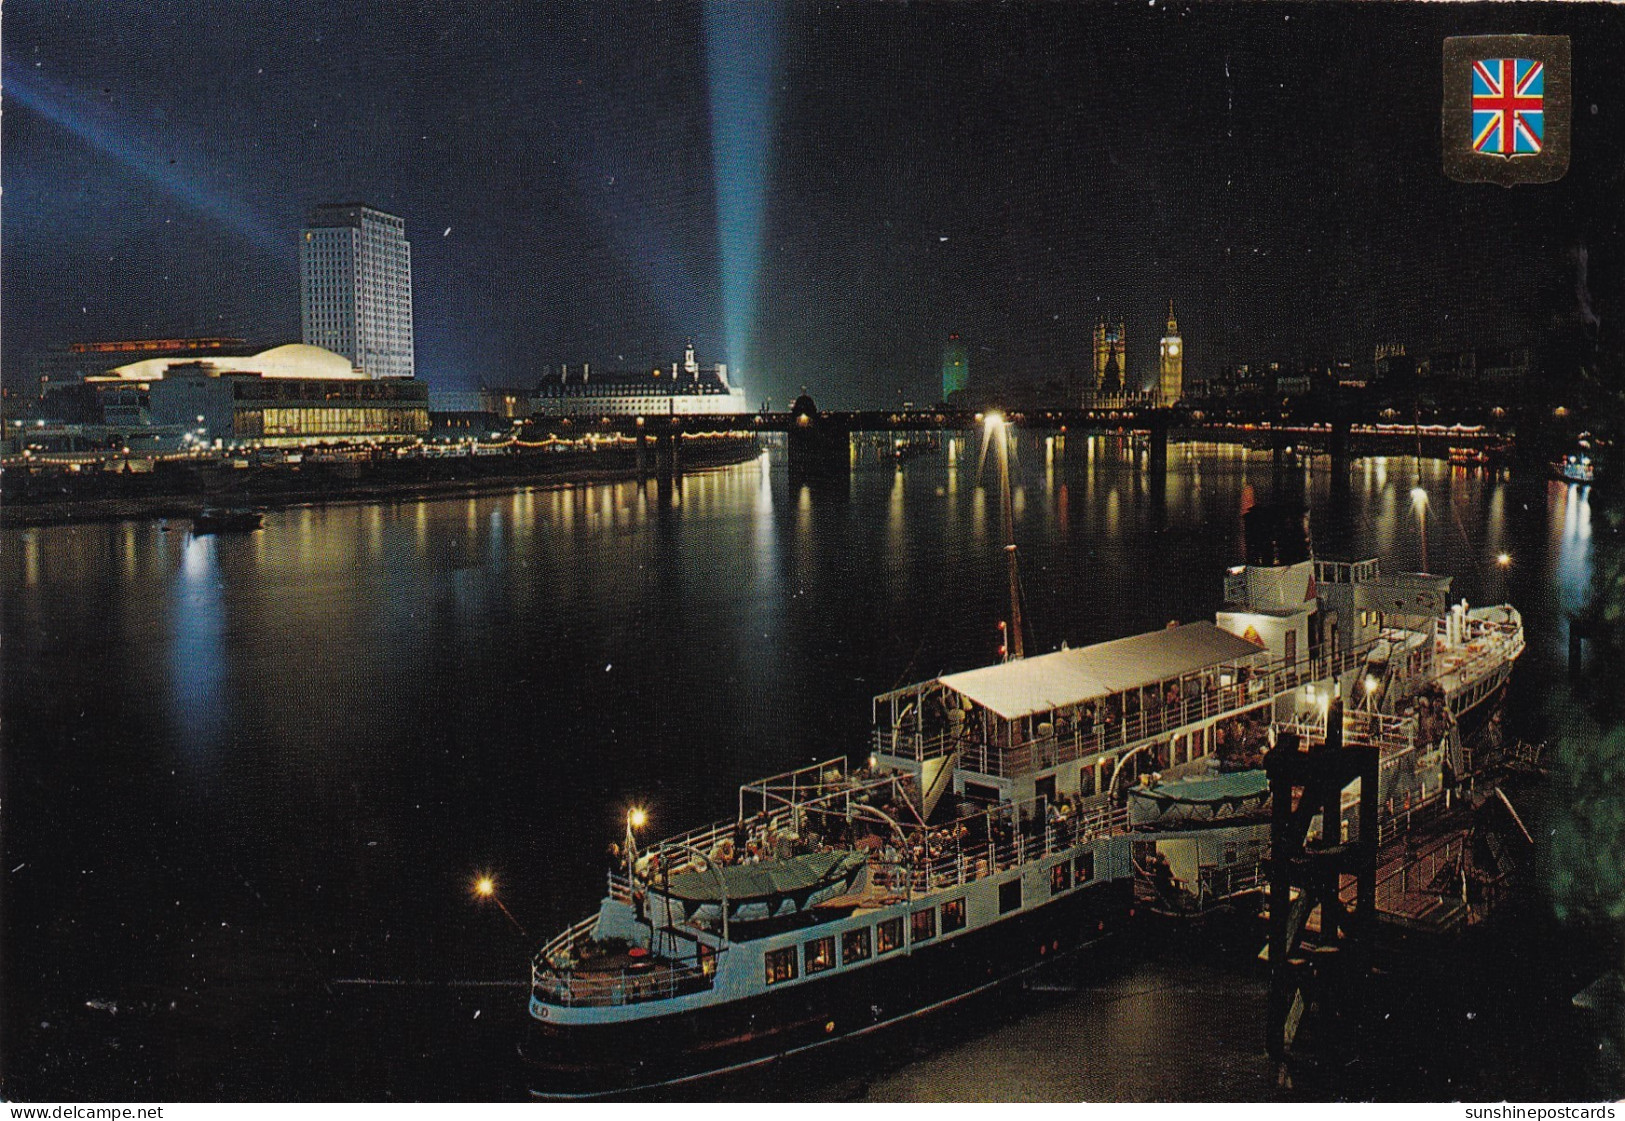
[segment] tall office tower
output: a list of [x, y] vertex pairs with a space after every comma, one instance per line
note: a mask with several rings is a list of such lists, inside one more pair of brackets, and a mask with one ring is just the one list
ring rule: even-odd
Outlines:
[[941, 369], [942, 385], [942, 402], [956, 404], [960, 401], [954, 394], [962, 395], [968, 383], [968, 354], [957, 333], [952, 333], [943, 348]]
[[1167, 333], [1160, 341], [1159, 393], [1158, 405], [1166, 407], [1176, 404], [1183, 395], [1183, 355], [1182, 342], [1170, 299]]
[[356, 369], [371, 378], [414, 376], [414, 359], [410, 247], [404, 235], [404, 220], [359, 203], [322, 205], [312, 209], [301, 239], [301, 261], [303, 342], [345, 355]]

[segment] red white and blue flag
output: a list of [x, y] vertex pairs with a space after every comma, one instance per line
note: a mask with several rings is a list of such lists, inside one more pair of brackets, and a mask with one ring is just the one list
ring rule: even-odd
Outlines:
[[1473, 145], [1474, 151], [1509, 158], [1540, 154], [1544, 140], [1544, 65], [1541, 61], [1513, 58], [1480, 59], [1473, 63], [1472, 80]]

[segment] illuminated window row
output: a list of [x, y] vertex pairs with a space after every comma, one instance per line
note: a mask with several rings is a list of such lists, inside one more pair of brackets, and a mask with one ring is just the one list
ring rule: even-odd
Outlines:
[[[352, 435], [376, 433], [424, 432], [428, 430], [428, 413], [426, 408], [397, 408], [364, 406], [347, 408], [313, 407], [268, 407], [262, 410], [243, 410], [238, 413], [235, 427], [241, 435], [291, 436]], [[252, 431], [258, 418], [260, 431]]]
[[[832, 934], [805, 942], [800, 948], [793, 946], [767, 952], [764, 957], [766, 983], [770, 985], [796, 979], [801, 972], [810, 975], [836, 968], [836, 936]], [[878, 923], [873, 929], [866, 926], [841, 933], [839, 965], [852, 965], [866, 960], [876, 954], [882, 955], [901, 949], [905, 944], [905, 919], [901, 916]], [[908, 919], [908, 943], [918, 944], [935, 939], [939, 930], [944, 935], [963, 930], [966, 925], [966, 899], [960, 897], [945, 902], [938, 908], [928, 907], [912, 912]]]

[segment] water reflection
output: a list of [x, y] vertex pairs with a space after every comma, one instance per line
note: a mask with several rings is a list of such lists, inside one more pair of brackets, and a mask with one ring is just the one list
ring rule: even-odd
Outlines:
[[190, 754], [216, 747], [226, 720], [223, 688], [228, 671], [224, 646], [225, 594], [216, 557], [218, 540], [214, 535], [188, 536], [183, 547], [181, 563], [172, 585], [168, 660], [172, 718]]
[[1577, 613], [1587, 600], [1591, 578], [1591, 525], [1590, 486], [1552, 482], [1548, 487], [1553, 493], [1550, 516], [1557, 553], [1553, 574], [1560, 609], [1567, 614]]
[[[523, 967], [525, 949], [472, 923], [458, 885], [466, 868], [493, 856], [507, 868], [511, 906], [537, 928], [573, 922], [593, 906], [618, 807], [646, 798], [671, 830], [732, 812], [736, 783], [842, 752], [862, 752], [871, 697], [906, 681], [990, 661], [1007, 598], [991, 473], [979, 478], [969, 440], [950, 439], [940, 454], [856, 470], [848, 484], [791, 487], [781, 461], [769, 458], [672, 484], [632, 482], [276, 512], [253, 537], [192, 537], [144, 523], [61, 527], [1, 534], [7, 746], [20, 769], [57, 757], [143, 790], [116, 838], [72, 829], [101, 809], [90, 788], [59, 783], [29, 838], [31, 867], [77, 886], [52, 906], [60, 921], [24, 948], [62, 961], [62, 976], [107, 975], [104, 944], [92, 936], [172, 880], [210, 885], [188, 938], [231, 920], [234, 955], [261, 964], [298, 929], [300, 965], [255, 966], [258, 1002], [220, 1000], [191, 1062], [203, 1094], [239, 1060], [231, 1042], [252, 1036], [259, 1009], [334, 976], [441, 976], [474, 961], [488, 977]], [[1243, 490], [1307, 501], [1323, 549], [1379, 556], [1388, 570], [1419, 567], [1422, 542], [1409, 502], [1413, 460], [1366, 459], [1339, 490], [1324, 467], [1276, 472], [1267, 452], [1179, 443], [1169, 449], [1166, 515], [1148, 501], [1141, 456], [1122, 439], [1076, 434], [1047, 446], [1030, 436], [1015, 461], [1016, 527], [1036, 651], [1103, 640], [1211, 615], [1236, 552]], [[1430, 563], [1476, 603], [1512, 595], [1527, 617], [1534, 671], [1560, 664], [1563, 617], [1584, 599], [1591, 559], [1589, 491], [1425, 464]], [[194, 983], [190, 958], [154, 963], [133, 952], [126, 975], [178, 991]], [[411, 1062], [383, 1035], [373, 1061], [386, 1073]], [[212, 760], [206, 779], [170, 771], [186, 755]], [[337, 1043], [320, 1017], [305, 1025], [315, 1052]], [[92, 864], [110, 873], [92, 884], [78, 869]], [[1141, 1017], [1131, 995], [1115, 1015]], [[45, 796], [14, 784], [12, 800]], [[1253, 1047], [1252, 1021], [1235, 1028]]]

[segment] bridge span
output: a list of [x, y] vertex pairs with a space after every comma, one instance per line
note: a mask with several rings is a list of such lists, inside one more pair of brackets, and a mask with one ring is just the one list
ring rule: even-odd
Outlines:
[[[1314, 420], [1273, 416], [1213, 418], [1193, 408], [1117, 408], [1014, 410], [1002, 413], [1007, 424], [1032, 431], [1082, 434], [1139, 434], [1149, 442], [1148, 470], [1160, 474], [1166, 470], [1169, 435], [1269, 447], [1279, 457], [1296, 446], [1328, 451], [1336, 463], [1350, 459], [1352, 438], [1359, 437], [1374, 453], [1402, 454], [1417, 448], [1442, 457], [1457, 447], [1480, 447], [1504, 440], [1503, 435], [1480, 425], [1419, 425], [1356, 424], [1345, 418]], [[579, 436], [591, 433], [635, 437], [641, 451], [652, 439], [661, 472], [676, 470], [678, 437], [691, 435], [787, 433], [791, 471], [812, 475], [844, 474], [850, 468], [850, 436], [866, 433], [974, 432], [982, 428], [985, 413], [961, 409], [927, 409], [820, 411], [805, 397], [791, 411], [736, 414], [561, 416], [531, 416], [522, 423], [530, 436]]]
[[[967, 410], [897, 410], [819, 411], [815, 409], [737, 414], [561, 416], [532, 416], [524, 421], [528, 430], [539, 434], [569, 435], [596, 432], [630, 435], [659, 433], [704, 434], [767, 432], [784, 433], [814, 428], [851, 434], [871, 432], [951, 432], [979, 430], [986, 414]], [[1190, 411], [1178, 409], [1023, 410], [1003, 413], [1007, 422], [1018, 427], [1048, 431], [1083, 430], [1097, 432], [1151, 431], [1189, 422]]]

